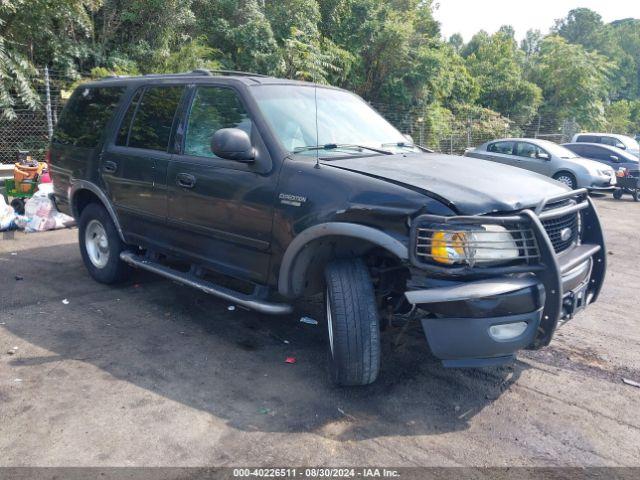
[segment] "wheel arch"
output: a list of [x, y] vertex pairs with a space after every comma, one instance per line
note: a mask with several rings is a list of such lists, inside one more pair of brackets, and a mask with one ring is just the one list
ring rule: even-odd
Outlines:
[[91, 182], [85, 181], [76, 181], [71, 189], [70, 200], [71, 210], [75, 219], [78, 221], [83, 210], [89, 203], [99, 203], [106, 209], [114, 224], [121, 240], [124, 241], [124, 236], [114, 208], [106, 195], [99, 187]]
[[358, 224], [342, 222], [329, 222], [310, 227], [297, 235], [287, 248], [282, 260], [278, 277], [278, 290], [281, 295], [290, 298], [300, 296], [304, 293], [317, 291], [322, 286], [317, 283], [322, 281], [324, 268], [329, 261], [336, 258], [344, 258], [350, 256], [359, 256], [375, 248], [379, 248], [401, 261], [408, 261], [408, 250], [405, 244], [387, 233], [374, 228]]

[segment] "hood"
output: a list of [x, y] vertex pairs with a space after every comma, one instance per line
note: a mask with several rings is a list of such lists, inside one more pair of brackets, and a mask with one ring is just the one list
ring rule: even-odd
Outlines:
[[561, 194], [568, 191], [567, 187], [547, 177], [522, 169], [488, 161], [467, 157], [428, 153], [403, 154], [342, 159], [322, 162], [325, 166], [343, 169], [398, 184], [437, 198], [449, 204], [460, 214], [471, 215], [518, 210], [523, 208], [536, 206], [545, 197]]
[[561, 159], [565, 162], [569, 162], [574, 164], [579, 165], [585, 168], [589, 174], [597, 176], [599, 171], [614, 170], [608, 165], [598, 161], [580, 157], [581, 158]]

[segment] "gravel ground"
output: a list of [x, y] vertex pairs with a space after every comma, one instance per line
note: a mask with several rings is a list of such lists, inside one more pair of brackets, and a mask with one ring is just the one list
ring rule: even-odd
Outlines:
[[[430, 355], [419, 330], [384, 332], [382, 373], [377, 383], [365, 389], [336, 389], [326, 379], [324, 332], [317, 326], [300, 323], [298, 317], [270, 317], [238, 309], [228, 311], [228, 304], [152, 275], [137, 272], [131, 282], [115, 288], [92, 282], [82, 264], [74, 230], [0, 237], [0, 466], [207, 466], [264, 465], [489, 466], [640, 466], [640, 389], [623, 383], [623, 378], [640, 381], [640, 232], [640, 207], [626, 196], [623, 201], [595, 199], [607, 232], [610, 267], [607, 281], [599, 302], [560, 329], [550, 347], [534, 352], [522, 352], [513, 366], [478, 370], [448, 370]], [[284, 363], [289, 355], [298, 359], [295, 364]]]

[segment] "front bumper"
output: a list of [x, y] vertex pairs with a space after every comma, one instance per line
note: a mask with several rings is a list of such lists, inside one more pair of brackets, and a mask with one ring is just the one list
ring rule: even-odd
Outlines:
[[[510, 361], [516, 351], [526, 348], [536, 349], [548, 345], [558, 324], [569, 319], [598, 298], [606, 271], [606, 251], [602, 229], [594, 205], [588, 197], [580, 204], [570, 208], [582, 211], [583, 226], [582, 243], [559, 254], [555, 253], [552, 243], [540, 220], [555, 216], [554, 210], [544, 211], [545, 205], [560, 200], [556, 197], [543, 202], [535, 211], [523, 210], [519, 221], [528, 223], [535, 235], [540, 253], [540, 261], [519, 270], [495, 269], [496, 275], [475, 280], [465, 277], [464, 281], [457, 279], [433, 279], [428, 273], [416, 268], [417, 275], [412, 280], [411, 289], [405, 293], [406, 300], [426, 313], [421, 320], [430, 347], [434, 355], [442, 360], [445, 366], [464, 367], [495, 365]], [[490, 332], [491, 326], [525, 322], [527, 327], [518, 336], [504, 340], [496, 339]], [[452, 222], [471, 221], [472, 217], [453, 217]], [[560, 197], [565, 198], [585, 191], [581, 190]], [[500, 217], [483, 217], [484, 223]], [[566, 206], [561, 213], [568, 211]], [[472, 223], [478, 223], [477, 217]]]

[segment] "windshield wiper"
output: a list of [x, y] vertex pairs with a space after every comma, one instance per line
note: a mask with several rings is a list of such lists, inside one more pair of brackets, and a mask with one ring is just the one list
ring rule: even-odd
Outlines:
[[329, 144], [309, 146], [299, 147], [295, 148], [294, 152], [298, 152], [316, 150], [326, 150], [347, 149], [366, 150], [375, 152], [380, 154], [389, 155], [393, 154], [390, 151], [367, 146], [355, 144], [341, 144], [329, 143]]
[[388, 146], [395, 146], [403, 148], [415, 148], [424, 152], [431, 153], [435, 153], [433, 152], [435, 151], [417, 144], [405, 142], [391, 142], [389, 143], [383, 143], [382, 145], [383, 147]]

